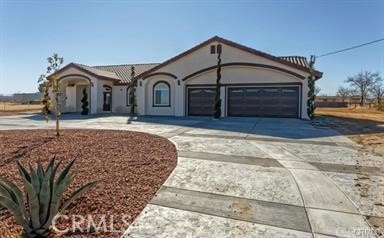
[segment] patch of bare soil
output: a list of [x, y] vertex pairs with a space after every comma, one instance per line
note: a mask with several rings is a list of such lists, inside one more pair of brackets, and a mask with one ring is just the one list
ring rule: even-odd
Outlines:
[[[328, 125], [358, 144], [363, 145], [359, 149], [359, 157], [356, 163], [357, 168], [371, 158], [365, 155], [372, 153], [379, 156], [375, 157], [384, 159], [384, 113], [371, 108], [319, 108], [316, 110], [317, 120], [326, 120]], [[358, 189], [362, 198], [368, 197], [368, 193], [373, 192], [379, 194], [374, 203], [374, 206], [384, 206], [382, 202], [384, 198], [383, 192], [370, 190], [373, 186], [370, 176], [362, 175], [357, 175], [355, 181], [355, 185]], [[368, 216], [367, 220], [376, 231], [379, 237], [384, 237], [384, 217], [372, 217]], [[384, 172], [384, 167], [380, 169]]]
[[384, 113], [371, 108], [371, 109], [364, 108], [360, 109], [348, 108], [318, 108], [316, 111], [316, 115], [324, 117], [324, 116], [329, 117], [333, 119], [332, 127], [348, 137], [355, 142], [364, 146], [366, 150], [368, 150], [380, 155], [384, 156]]
[[[73, 170], [75, 177], [66, 195], [75, 190], [83, 184], [93, 181], [101, 181], [98, 186], [84, 195], [65, 211], [65, 215], [76, 215], [91, 216], [97, 225], [103, 215], [107, 216], [114, 215], [114, 221], [108, 223], [109, 226], [112, 222], [114, 231], [125, 230], [127, 226], [122, 219], [124, 215], [130, 216], [125, 221], [132, 222], [164, 182], [176, 165], [177, 161], [177, 154], [175, 146], [164, 138], [143, 133], [122, 131], [92, 130], [61, 130], [62, 135], [56, 139], [54, 130], [21, 130], [19, 131], [0, 131], [0, 175], [14, 180], [17, 184], [21, 184], [15, 161], [19, 160], [23, 165], [34, 164], [40, 159], [46, 167], [49, 160], [55, 155], [58, 160], [62, 160], [64, 164], [68, 164], [72, 159], [76, 159]], [[13, 217], [3, 210], [0, 214], [0, 237], [19, 237], [21, 229]], [[121, 233], [100, 233], [92, 234], [92, 237], [119, 237]], [[71, 227], [71, 220], [61, 219], [58, 227], [63, 228]], [[73, 234], [66, 234], [71, 237], [89, 237], [90, 234]]]

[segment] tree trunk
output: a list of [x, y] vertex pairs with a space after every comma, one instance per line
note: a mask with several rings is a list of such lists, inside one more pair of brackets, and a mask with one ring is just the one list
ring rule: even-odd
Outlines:
[[360, 105], [362, 108], [365, 104], [365, 97], [362, 93], [360, 100]]
[[58, 137], [60, 136], [59, 129], [60, 112], [60, 100], [59, 96], [60, 92], [58, 92], [60, 91], [56, 92], [56, 98], [55, 96], [56, 106], [56, 136]]

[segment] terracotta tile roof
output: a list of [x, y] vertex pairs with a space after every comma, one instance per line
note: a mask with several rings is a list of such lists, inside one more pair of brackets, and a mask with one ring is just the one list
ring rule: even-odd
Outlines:
[[158, 65], [157, 63], [139, 64], [132, 64], [114, 65], [94, 66], [90, 66], [82, 64], [76, 63], [71, 63], [65, 67], [67, 67], [72, 65], [88, 72], [98, 77], [106, 79], [114, 80], [116, 84], [126, 84], [131, 82], [131, 69], [133, 65], [135, 69], [135, 75], [141, 74], [146, 71]]
[[309, 68], [309, 64], [306, 58], [307, 57], [299, 56], [279, 56], [278, 58], [282, 59], [289, 62], [299, 65], [306, 68]]
[[94, 66], [91, 68], [96, 69], [102, 71], [106, 71], [111, 72], [115, 74], [119, 77], [120, 81], [120, 83], [129, 83], [131, 80], [131, 67], [134, 66], [135, 71], [135, 75], [138, 75], [158, 65], [157, 63], [150, 63], [146, 64], [132, 64], [114, 65]]
[[79, 66], [80, 68], [85, 69], [85, 70], [90, 72], [98, 76], [114, 79], [119, 80], [121, 80], [121, 78], [114, 72], [102, 70], [89, 66], [82, 64], [75, 63], [75, 65]]

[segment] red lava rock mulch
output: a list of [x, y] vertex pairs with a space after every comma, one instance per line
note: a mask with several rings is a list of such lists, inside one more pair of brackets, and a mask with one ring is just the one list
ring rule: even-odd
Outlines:
[[[96, 180], [101, 181], [97, 187], [84, 195], [65, 211], [64, 215], [91, 215], [97, 225], [104, 213], [107, 217], [106, 221], [110, 221], [110, 215], [114, 215], [113, 230], [124, 230], [128, 227], [121, 219], [124, 214], [131, 217], [125, 220], [131, 222], [137, 216], [164, 182], [176, 165], [177, 161], [177, 154], [175, 146], [166, 139], [156, 136], [137, 132], [98, 130], [61, 130], [61, 136], [56, 139], [54, 130], [16, 130], [14, 131], [0, 131], [0, 175], [14, 180], [17, 184], [21, 184], [15, 161], [19, 160], [24, 165], [31, 163], [35, 166], [38, 159], [42, 160], [44, 167], [54, 155], [66, 165], [73, 159], [77, 159], [72, 170], [75, 176], [73, 182], [65, 195], [75, 190], [83, 184]], [[22, 228], [16, 223], [15, 219], [3, 210], [0, 214], [0, 237], [19, 237]], [[104, 237], [119, 237], [123, 233], [108, 233], [100, 232], [91, 236]], [[59, 223], [59, 228], [71, 227], [71, 220], [61, 219]], [[71, 233], [70, 237], [89, 237], [89, 234], [75, 235]]]

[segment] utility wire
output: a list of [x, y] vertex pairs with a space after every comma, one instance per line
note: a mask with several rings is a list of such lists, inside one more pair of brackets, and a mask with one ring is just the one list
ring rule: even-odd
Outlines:
[[382, 41], [384, 41], [384, 38], [380, 38], [382, 39], [379, 39], [369, 42], [362, 44], [347, 48], [340, 50], [335, 51], [320, 55], [314, 57], [318, 58], [331, 55], [346, 51], [350, 50], [364, 46], [376, 43]]

